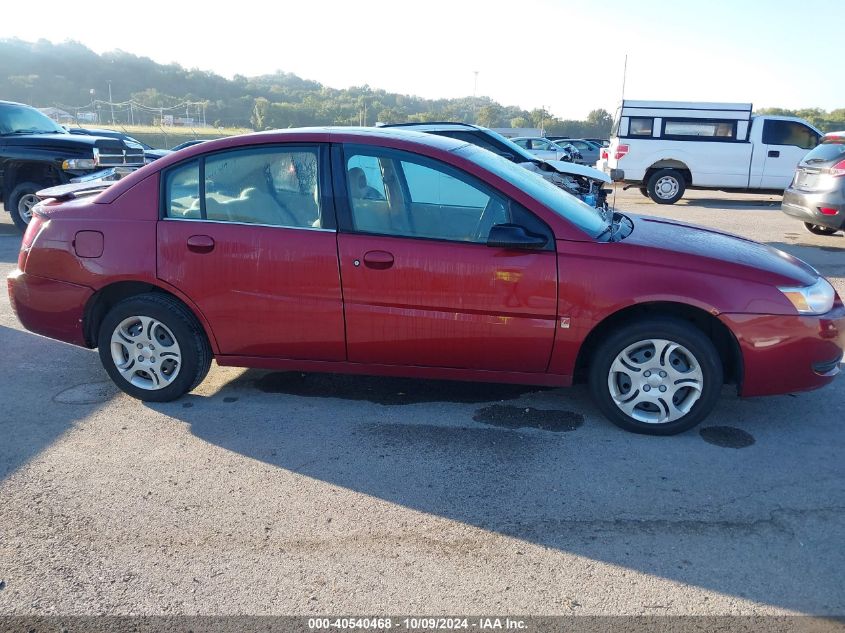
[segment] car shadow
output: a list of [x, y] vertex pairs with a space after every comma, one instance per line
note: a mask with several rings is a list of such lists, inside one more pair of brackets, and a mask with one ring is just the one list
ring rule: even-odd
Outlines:
[[[267, 464], [409, 508], [543, 546], [683, 583], [790, 609], [821, 614], [838, 607], [814, 588], [839, 586], [844, 560], [840, 530], [831, 529], [843, 506], [842, 477], [815, 465], [824, 430], [806, 422], [824, 409], [805, 396], [745, 401], [726, 393], [709, 423], [703, 429], [668, 438], [641, 436], [620, 431], [598, 415], [584, 388], [553, 390], [453, 382], [248, 371], [210, 396], [189, 395], [179, 402], [147, 406], [188, 423], [193, 434], [210, 443]], [[272, 507], [275, 497], [268, 491], [268, 499], [254, 501]]]
[[4, 359], [0, 366], [0, 381], [4, 386], [4, 394], [24, 393], [45, 394], [43, 398], [27, 397], [23, 398], [9, 397], [4, 399], [0, 418], [0, 481], [5, 479], [55, 442], [78, 421], [90, 415], [115, 394], [117, 390], [107, 382], [79, 382], [87, 375], [101, 374], [96, 356], [90, 352], [5, 326], [0, 326], [0, 345]]
[[756, 211], [768, 209], [775, 210], [779, 210], [781, 206], [781, 199], [771, 200], [749, 199], [702, 198], [686, 198], [679, 201], [676, 205], [684, 205], [701, 207], [706, 208], [736, 210], [752, 210]]

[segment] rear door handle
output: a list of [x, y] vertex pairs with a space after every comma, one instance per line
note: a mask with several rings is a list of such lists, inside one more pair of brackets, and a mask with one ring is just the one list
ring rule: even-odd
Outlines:
[[780, 152], [777, 150], [769, 150], [768, 153], [768, 157], [776, 158], [780, 156]]
[[198, 253], [206, 253], [210, 252], [214, 249], [215, 243], [211, 237], [206, 235], [192, 235], [187, 240], [187, 246], [189, 250]]
[[393, 266], [394, 258], [391, 253], [385, 251], [375, 250], [366, 253], [363, 258], [365, 265], [370, 268], [377, 269], [387, 269]]

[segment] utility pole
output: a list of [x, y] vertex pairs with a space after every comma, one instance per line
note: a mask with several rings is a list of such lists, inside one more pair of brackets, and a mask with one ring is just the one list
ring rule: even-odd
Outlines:
[[111, 112], [111, 122], [113, 126], [115, 125], [114, 106], [112, 98], [112, 88], [111, 84], [112, 84], [111, 80], [107, 80], [109, 88], [109, 101]]

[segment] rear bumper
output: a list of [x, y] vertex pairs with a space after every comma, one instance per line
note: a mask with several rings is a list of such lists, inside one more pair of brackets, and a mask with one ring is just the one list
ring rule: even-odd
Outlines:
[[845, 345], [845, 308], [840, 304], [824, 316], [799, 316], [723, 314], [718, 317], [735, 335], [739, 344], [742, 357], [743, 373], [740, 391], [742, 396], [763, 396], [816, 389], [826, 385], [839, 373]]
[[41, 335], [76, 345], [87, 347], [83, 330], [83, 315], [88, 300], [93, 294], [93, 290], [87, 287], [26, 274], [19, 269], [8, 275], [7, 282], [11, 305], [21, 323], [28, 330]]
[[[783, 213], [802, 221], [834, 229], [842, 229], [845, 225], [845, 190], [841, 189], [834, 191], [811, 193], [798, 190], [790, 187], [784, 193], [781, 209]], [[825, 215], [818, 210], [822, 207], [837, 209], [836, 215]]]

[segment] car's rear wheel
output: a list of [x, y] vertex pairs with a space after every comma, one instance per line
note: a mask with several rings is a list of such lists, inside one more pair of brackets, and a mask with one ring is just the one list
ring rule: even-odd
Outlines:
[[45, 187], [33, 182], [24, 182], [17, 185], [12, 191], [9, 197], [7, 208], [10, 212], [12, 221], [21, 232], [25, 231], [32, 217], [32, 210], [39, 200], [35, 194], [39, 190]]
[[205, 377], [210, 367], [212, 353], [206, 336], [193, 314], [179, 301], [165, 294], [150, 293], [128, 298], [118, 303], [107, 313], [99, 328], [98, 344], [101, 361], [115, 384], [131, 396], [146, 401], [163, 402], [176, 399], [196, 387]]
[[838, 230], [823, 226], [805, 222], [804, 226], [806, 230], [815, 235], [828, 236], [835, 234]]
[[659, 169], [650, 176], [647, 185], [647, 190], [650, 198], [655, 202], [659, 204], [673, 204], [683, 196], [686, 184], [683, 175], [678, 171], [674, 169]]
[[715, 346], [700, 330], [687, 322], [672, 318], [655, 318], [640, 321], [614, 332], [598, 346], [592, 357], [589, 376], [590, 390], [601, 411], [616, 425], [632, 432], [656, 435], [673, 435], [692, 428], [708, 415], [715, 405], [723, 382], [722, 363]]

